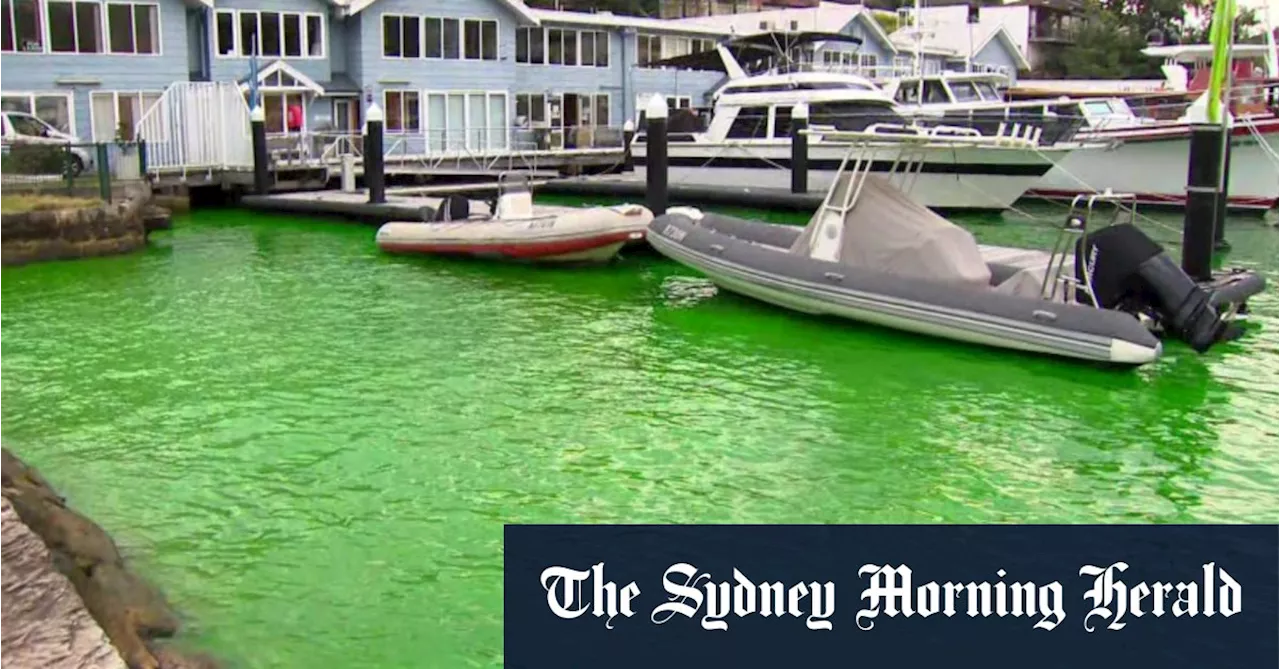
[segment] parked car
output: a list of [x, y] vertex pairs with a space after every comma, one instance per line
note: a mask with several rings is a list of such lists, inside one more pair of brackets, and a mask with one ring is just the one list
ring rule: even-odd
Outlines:
[[72, 176], [77, 176], [93, 164], [93, 154], [82, 146], [80, 139], [57, 129], [35, 116], [24, 112], [8, 111], [0, 115], [0, 142], [7, 154], [10, 146], [26, 144], [60, 146], [69, 146]]

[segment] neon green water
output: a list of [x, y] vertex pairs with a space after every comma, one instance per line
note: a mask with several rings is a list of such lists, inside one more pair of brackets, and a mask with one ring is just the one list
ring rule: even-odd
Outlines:
[[[206, 212], [187, 218], [138, 255], [3, 270], [3, 439], [116, 537], [143, 572], [161, 584], [190, 621], [190, 642], [249, 667], [402, 667], [496, 665], [502, 655], [502, 522], [1277, 522], [1277, 234], [1273, 225], [1245, 219], [1231, 222], [1232, 262], [1262, 269], [1271, 283], [1247, 338], [1200, 355], [1173, 343], [1160, 363], [1135, 371], [1113, 371], [809, 318], [716, 292], [694, 273], [654, 257], [632, 257], [607, 269], [555, 270], [383, 256], [374, 248], [372, 228], [233, 212]], [[981, 241], [1046, 246], [1053, 238], [1043, 227], [1007, 220], [972, 223]], [[1154, 227], [1164, 241], [1178, 233]]]

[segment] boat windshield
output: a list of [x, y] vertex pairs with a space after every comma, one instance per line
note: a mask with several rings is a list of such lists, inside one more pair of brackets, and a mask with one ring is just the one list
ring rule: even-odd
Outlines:
[[1089, 116], [1105, 116], [1117, 113], [1109, 100], [1092, 100], [1086, 101], [1082, 104], [1084, 112]]
[[973, 82], [984, 100], [997, 101], [1001, 100], [1001, 97], [996, 88], [991, 83], [985, 82]]
[[956, 102], [961, 102], [980, 101], [983, 99], [978, 89], [973, 82], [967, 81], [951, 81], [949, 84], [954, 98]]

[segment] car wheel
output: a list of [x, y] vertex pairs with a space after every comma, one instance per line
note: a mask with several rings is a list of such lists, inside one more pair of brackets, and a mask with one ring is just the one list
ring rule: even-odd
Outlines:
[[71, 177], [77, 177], [82, 174], [85, 168], [84, 162], [80, 156], [74, 154], [70, 154], [68, 162], [68, 171]]

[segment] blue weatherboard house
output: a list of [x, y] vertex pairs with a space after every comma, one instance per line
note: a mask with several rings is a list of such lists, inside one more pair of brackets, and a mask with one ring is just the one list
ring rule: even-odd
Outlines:
[[[176, 82], [228, 82], [264, 107], [269, 133], [355, 133], [362, 128], [364, 110], [375, 101], [384, 109], [388, 139], [420, 150], [440, 147], [507, 148], [520, 128], [540, 149], [579, 145], [584, 129], [616, 128], [632, 118], [653, 94], [665, 96], [671, 106], [699, 106], [721, 79], [720, 73], [654, 68], [652, 62], [712, 47], [721, 39], [766, 30], [813, 30], [799, 10], [782, 10], [697, 19], [668, 20], [532, 9], [516, 0], [3, 0], [3, 78], [0, 103], [6, 111], [25, 111], [85, 141], [134, 140], [140, 118]], [[901, 63], [906, 50], [882, 31], [867, 9], [822, 3], [821, 11], [843, 11], [842, 29], [865, 38], [858, 53], [826, 54], [821, 59], [875, 68]], [[995, 51], [1004, 63], [1018, 60]]]

